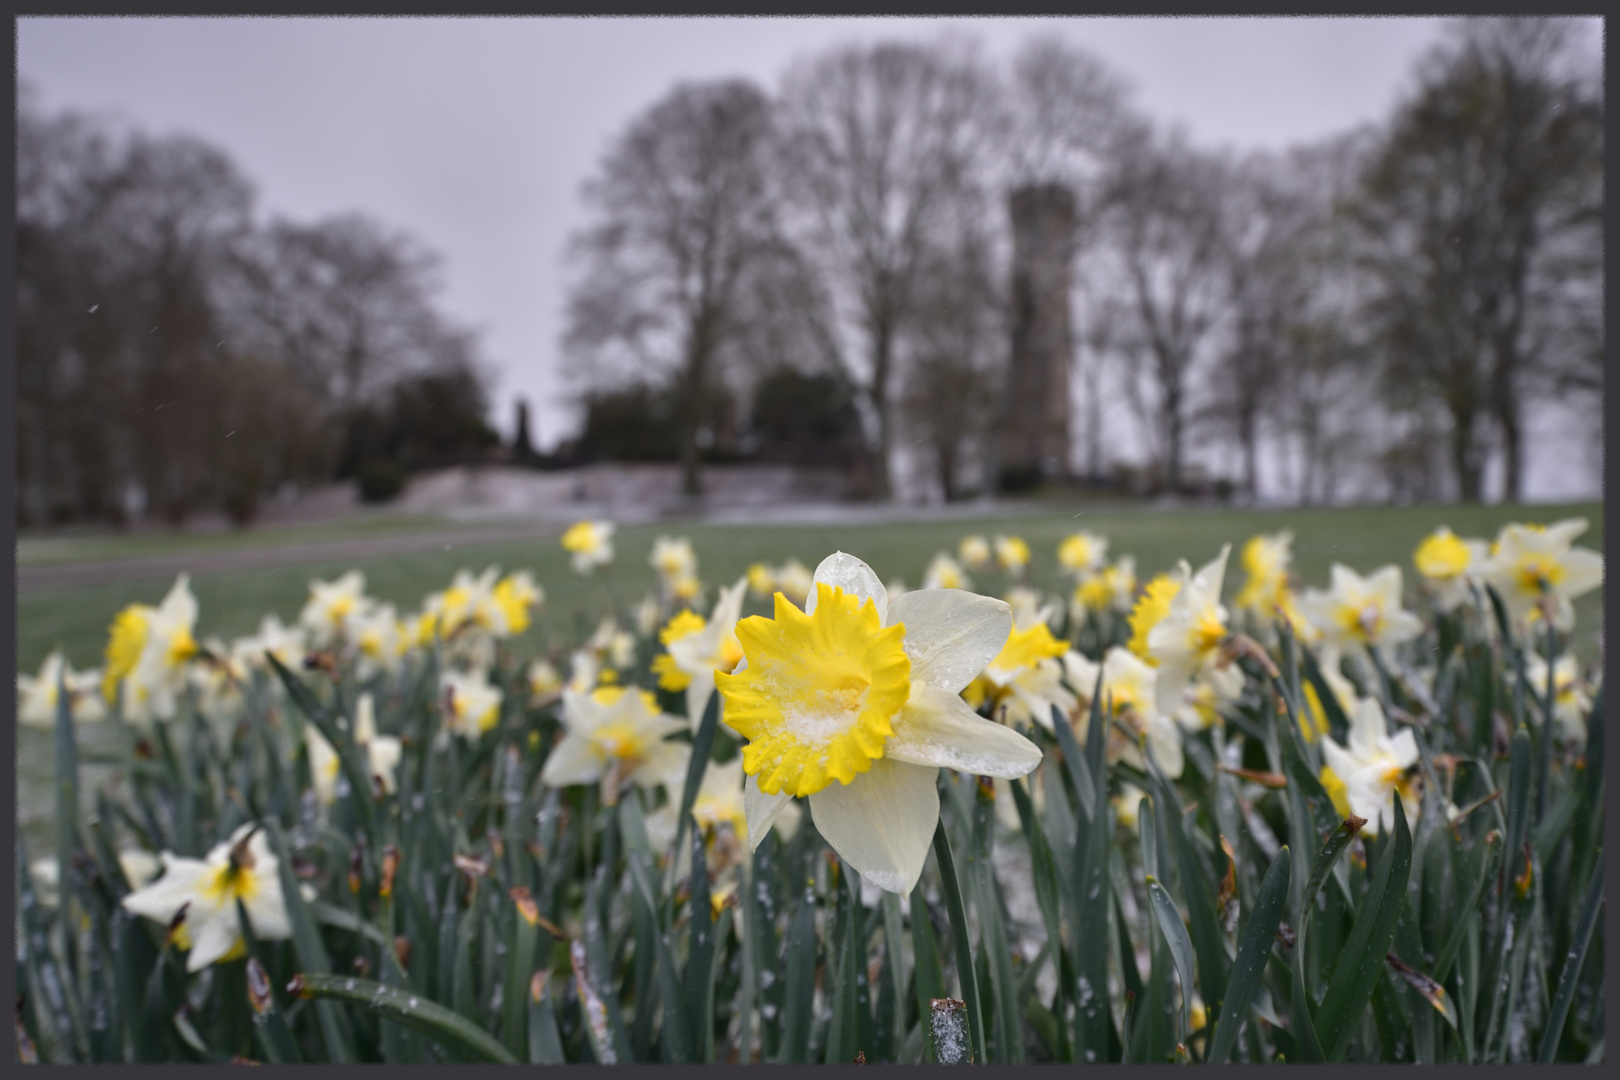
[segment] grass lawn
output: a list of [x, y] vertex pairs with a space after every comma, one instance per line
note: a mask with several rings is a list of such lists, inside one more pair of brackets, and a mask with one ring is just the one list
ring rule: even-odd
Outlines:
[[[647, 555], [658, 534], [687, 535], [695, 547], [710, 599], [755, 560], [776, 564], [793, 555], [811, 567], [839, 548], [865, 559], [886, 582], [898, 577], [915, 588], [930, 557], [971, 533], [1013, 532], [1026, 538], [1033, 552], [1032, 583], [1047, 590], [1062, 586], [1054, 552], [1066, 534], [1083, 527], [1108, 536], [1111, 556], [1134, 554], [1142, 581], [1184, 557], [1195, 566], [1215, 556], [1224, 541], [1235, 545], [1226, 591], [1229, 598], [1243, 582], [1235, 551], [1253, 533], [1293, 529], [1295, 567], [1309, 585], [1326, 586], [1330, 565], [1337, 560], [1365, 573], [1391, 562], [1402, 567], [1411, 590], [1413, 549], [1425, 534], [1443, 523], [1460, 535], [1492, 538], [1503, 523], [1515, 520], [1550, 522], [1577, 515], [1591, 522], [1578, 544], [1603, 549], [1602, 503], [1564, 506], [1458, 506], [1284, 510], [1089, 508], [1087, 504], [1042, 508], [1028, 516], [861, 525], [751, 526], [673, 522], [624, 528], [615, 535], [616, 564], [591, 579], [573, 574], [553, 534], [530, 542], [457, 543], [447, 550], [194, 575], [191, 585], [201, 606], [196, 636], [230, 638], [253, 632], [264, 613], [295, 619], [312, 577], [330, 578], [357, 564], [366, 572], [368, 592], [407, 611], [419, 608], [426, 593], [445, 587], [457, 568], [531, 569], [548, 594], [546, 608], [519, 648], [566, 655], [611, 604], [628, 605], [653, 586]], [[34, 671], [52, 646], [61, 646], [75, 667], [99, 666], [108, 623], [125, 603], [159, 601], [170, 583], [150, 581], [59, 590], [18, 597], [18, 670]], [[389, 519], [379, 515], [336, 526], [163, 539], [159, 536], [26, 541], [30, 560], [101, 559], [219, 548], [208, 545], [275, 544], [444, 526], [440, 519]], [[49, 798], [50, 734], [22, 729], [18, 735], [19, 812], [27, 820], [36, 816]], [[1600, 659], [1601, 589], [1577, 601], [1577, 650], [1585, 662]], [[976, 579], [978, 591], [1000, 594], [1009, 582], [998, 574]], [[84, 735], [92, 746], [99, 736], [88, 727]]]

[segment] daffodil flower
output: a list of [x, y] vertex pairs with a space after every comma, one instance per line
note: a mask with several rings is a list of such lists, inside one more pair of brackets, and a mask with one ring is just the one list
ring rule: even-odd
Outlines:
[[1172, 715], [1185, 731], [1194, 732], [1206, 730], [1221, 720], [1221, 707], [1236, 702], [1242, 695], [1244, 678], [1241, 670], [1234, 665], [1223, 667], [1215, 665], [1201, 671], [1184, 687], [1182, 704]]
[[[365, 757], [369, 774], [378, 779], [387, 793], [396, 790], [395, 770], [402, 756], [402, 743], [397, 737], [377, 735], [373, 695], [366, 691], [356, 700], [354, 738]], [[337, 751], [311, 723], [304, 728], [312, 778], [319, 804], [328, 806], [335, 802], [341, 762]]]
[[559, 695], [564, 685], [562, 677], [555, 666], [546, 659], [537, 659], [532, 661], [527, 670], [527, 680], [530, 693], [530, 706], [537, 706], [548, 704]]
[[1186, 560], [1181, 560], [1172, 572], [1157, 575], [1148, 581], [1129, 614], [1128, 621], [1131, 631], [1128, 647], [1138, 657], [1150, 666], [1156, 667], [1159, 663], [1149, 647], [1149, 637], [1155, 627], [1168, 615], [1172, 601], [1191, 572]]
[[[1339, 656], [1329, 649], [1323, 653], [1318, 666], [1321, 673], [1345, 716], [1351, 715], [1355, 710], [1358, 697], [1353, 685], [1339, 671]], [[1313, 682], [1303, 680], [1302, 687], [1305, 707], [1299, 720], [1302, 736], [1307, 743], [1311, 743], [1331, 730], [1324, 705]]]
[[475, 744], [483, 733], [497, 726], [503, 694], [501, 689], [491, 685], [483, 671], [468, 673], [450, 670], [441, 673], [441, 689], [447, 704], [449, 729]]
[[1082, 572], [1081, 578], [1073, 593], [1073, 609], [1076, 620], [1083, 619], [1086, 612], [1129, 612], [1137, 585], [1134, 557], [1125, 556], [1096, 572]]
[[1166, 716], [1173, 716], [1182, 703], [1182, 695], [1189, 680], [1198, 672], [1212, 667], [1228, 634], [1227, 611], [1220, 599], [1230, 545], [1223, 545], [1220, 554], [1185, 581], [1171, 599], [1165, 615], [1148, 634], [1148, 651], [1158, 664], [1156, 687], [1158, 711]]
[[1250, 612], [1267, 624], [1275, 615], [1277, 609], [1285, 605], [1289, 593], [1288, 576], [1291, 560], [1292, 531], [1284, 530], [1275, 534], [1255, 535], [1246, 542], [1240, 554], [1241, 564], [1247, 575], [1246, 581], [1233, 600], [1236, 607]]
[[1488, 560], [1487, 544], [1482, 540], [1459, 538], [1446, 526], [1441, 526], [1423, 540], [1414, 552], [1414, 565], [1432, 592], [1436, 608], [1449, 613], [1470, 600], [1469, 584], [1477, 578]]
[[777, 589], [775, 572], [762, 562], [756, 562], [749, 565], [746, 574], [750, 594], [758, 598], [769, 598]]
[[1364, 655], [1368, 649], [1397, 645], [1416, 637], [1422, 630], [1421, 619], [1401, 607], [1402, 577], [1399, 567], [1385, 566], [1365, 579], [1348, 567], [1335, 563], [1331, 568], [1331, 587], [1328, 591], [1308, 590], [1300, 603], [1304, 612], [1320, 631], [1326, 649]]
[[1483, 577], [1495, 586], [1514, 621], [1524, 623], [1545, 603], [1554, 610], [1554, 626], [1566, 632], [1574, 625], [1572, 601], [1603, 584], [1603, 557], [1592, 549], [1571, 547], [1572, 541], [1588, 529], [1587, 520], [1569, 519], [1544, 527], [1513, 523], [1503, 528], [1483, 569]]
[[838, 552], [822, 562], [814, 576], [814, 592], [803, 612], [778, 594], [773, 619], [752, 616], [736, 625], [746, 665], [733, 674], [715, 676], [730, 725], [744, 736], [745, 804], [750, 847], [757, 847], [782, 809], [795, 797], [807, 797], [817, 828], [843, 859], [877, 887], [903, 895], [916, 885], [940, 815], [936, 782], [939, 767], [1008, 778], [1025, 775], [1040, 763], [1041, 751], [1013, 730], [975, 715], [958, 694], [1004, 647], [1011, 627], [1011, 610], [1001, 601], [954, 590], [919, 590], [889, 602], [886, 590], [872, 569], [855, 557]]
[[388, 603], [370, 605], [351, 620], [351, 637], [357, 657], [356, 677], [363, 681], [380, 672], [398, 672], [409, 644], [401, 630], [394, 606]]
[[957, 554], [962, 563], [971, 567], [984, 567], [989, 565], [992, 559], [992, 549], [990, 543], [982, 535], [969, 535], [960, 541]]
[[1060, 544], [1058, 550], [1058, 560], [1063, 569], [1077, 576], [1089, 574], [1099, 569], [1106, 560], [1108, 540], [1090, 531], [1080, 531], [1066, 537]]
[[1047, 730], [1052, 730], [1051, 709], [1055, 706], [1067, 715], [1073, 711], [1077, 701], [1076, 695], [1063, 684], [1065, 668], [1058, 660], [1070, 651], [1068, 643], [1052, 637], [1047, 620], [1049, 611], [1022, 597], [1022, 603], [1013, 606], [1014, 628], [1002, 649], [964, 691], [964, 699], [976, 709], [988, 704], [991, 717], [1004, 724], [1025, 725], [1034, 720]]
[[[1123, 761], [1137, 769], [1145, 769], [1140, 746], [1146, 746], [1158, 768], [1170, 779], [1180, 778], [1185, 764], [1181, 728], [1173, 718], [1160, 710], [1158, 686], [1162, 673], [1125, 648], [1114, 646], [1105, 654], [1101, 669], [1102, 719], [1106, 726], [1105, 756], [1108, 762]], [[1077, 688], [1085, 697], [1078, 712], [1077, 736], [1083, 741], [1092, 737], [1089, 727], [1089, 703], [1096, 675], [1094, 665], [1080, 676], [1089, 674], [1093, 683]], [[1138, 742], [1133, 742], [1119, 733], [1110, 720], [1116, 718], [1137, 735]]]
[[696, 576], [698, 561], [689, 539], [683, 538], [672, 539], [666, 536], [660, 536], [655, 539], [649, 559], [649, 563], [663, 580], [669, 582]]
[[246, 824], [238, 828], [227, 842], [216, 845], [203, 860], [178, 857], [166, 851], [159, 856], [165, 873], [158, 880], [123, 897], [122, 905], [131, 913], [167, 925], [184, 909], [184, 921], [176, 943], [189, 950], [187, 970], [194, 973], [216, 962], [238, 958], [246, 953], [235, 902], [240, 899], [257, 938], [271, 940], [291, 938], [291, 929], [277, 871], [277, 863], [257, 825]]
[[[1558, 659], [1553, 666], [1554, 716], [1563, 741], [1583, 745], [1587, 736], [1587, 717], [1592, 708], [1592, 702], [1581, 683], [1576, 657], [1566, 654]], [[1547, 661], [1535, 653], [1529, 653], [1526, 663], [1526, 681], [1538, 697], [1546, 692], [1548, 677]]]
[[997, 535], [994, 541], [994, 549], [996, 560], [1003, 570], [1020, 575], [1027, 567], [1030, 560], [1030, 552], [1027, 542], [1016, 536]]
[[197, 602], [190, 591], [188, 574], [181, 574], [157, 608], [138, 604], [128, 606], [116, 618], [110, 631], [103, 677], [103, 692], [109, 703], [118, 700], [122, 688], [123, 717], [139, 725], [147, 725], [154, 719], [170, 719], [176, 714], [177, 696], [186, 684], [187, 665], [199, 650], [192, 631], [197, 615]]
[[37, 676], [19, 675], [17, 681], [19, 699], [17, 716], [20, 723], [33, 727], [51, 729], [56, 723], [60, 686], [65, 683], [69, 697], [71, 719], [76, 723], [99, 722], [105, 718], [105, 708], [98, 691], [101, 680], [100, 671], [74, 672], [60, 651], [54, 649], [45, 659]]
[[299, 623], [308, 630], [311, 645], [316, 648], [326, 648], [346, 636], [349, 618], [359, 614], [369, 603], [364, 594], [365, 582], [363, 572], [351, 569], [332, 582], [317, 580], [310, 581], [310, 595], [299, 615]]
[[1395, 820], [1394, 797], [1399, 791], [1409, 820], [1414, 818], [1419, 809], [1415, 770], [1420, 755], [1413, 732], [1404, 729], [1392, 738], [1388, 733], [1385, 715], [1377, 699], [1361, 698], [1350, 715], [1349, 748], [1339, 746], [1330, 736], [1322, 737], [1323, 768], [1320, 779], [1341, 815], [1353, 813], [1367, 822], [1362, 831], [1369, 835], [1393, 829]]
[[587, 520], [575, 523], [561, 536], [561, 547], [572, 555], [571, 564], [576, 573], [591, 574], [597, 566], [609, 564], [614, 556], [612, 536], [616, 528], [612, 522]]
[[688, 727], [684, 720], [661, 713], [650, 692], [603, 686], [587, 695], [568, 691], [563, 694], [562, 718], [566, 733], [548, 756], [541, 773], [542, 782], [555, 788], [608, 780], [608, 794], [613, 797], [621, 784], [629, 782], [650, 790], [684, 775], [691, 747], [669, 740], [669, 736]]
[[298, 670], [307, 651], [305, 632], [297, 626], [284, 626], [279, 618], [272, 613], [261, 620], [258, 632], [254, 635], [237, 639], [230, 648], [230, 655], [234, 661], [250, 671], [267, 671], [269, 667], [266, 656], [272, 656], [285, 667], [294, 671]]
[[972, 586], [971, 581], [956, 560], [944, 552], [937, 552], [925, 570], [922, 589], [949, 589], [970, 590]]
[[812, 573], [808, 567], [796, 558], [789, 558], [777, 570], [775, 576], [777, 589], [791, 601], [801, 606], [808, 602], [807, 598], [813, 587]]
[[689, 723], [695, 734], [714, 689], [716, 673], [731, 673], [743, 658], [743, 651], [736, 630], [747, 585], [746, 579], [740, 579], [732, 586], [723, 590], [710, 619], [694, 632], [673, 638], [665, 643], [675, 668], [686, 677], [686, 703]]

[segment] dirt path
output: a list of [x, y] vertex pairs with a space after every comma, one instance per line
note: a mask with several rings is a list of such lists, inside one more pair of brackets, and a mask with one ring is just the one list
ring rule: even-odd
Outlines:
[[182, 572], [201, 574], [284, 566], [333, 559], [353, 559], [550, 537], [561, 531], [557, 524], [536, 521], [498, 527], [354, 538], [236, 550], [179, 554], [17, 568], [18, 595], [27, 595], [63, 589], [159, 578], [172, 578]]

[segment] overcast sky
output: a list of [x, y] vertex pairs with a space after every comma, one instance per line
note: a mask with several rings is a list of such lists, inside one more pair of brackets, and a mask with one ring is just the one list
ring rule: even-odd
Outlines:
[[949, 30], [981, 38], [990, 59], [1003, 60], [1031, 35], [1056, 35], [1089, 49], [1123, 75], [1150, 117], [1183, 125], [1195, 143], [1277, 149], [1382, 119], [1411, 81], [1414, 61], [1441, 35], [1441, 19], [1132, 19], [1122, 18], [822, 19], [752, 18], [727, 19], [106, 18], [18, 19], [18, 75], [38, 88], [42, 107], [95, 110], [150, 131], [194, 133], [226, 149], [258, 188], [260, 212], [305, 220], [356, 209], [409, 231], [444, 256], [445, 308], [482, 332], [485, 354], [498, 374], [495, 421], [506, 431], [518, 395], [534, 405], [540, 443], [553, 444], [575, 422], [554, 369], [564, 298], [566, 237], [581, 224], [580, 187], [613, 137], [676, 82], [743, 75], [773, 90], [791, 60], [838, 43], [885, 38], [930, 40]]

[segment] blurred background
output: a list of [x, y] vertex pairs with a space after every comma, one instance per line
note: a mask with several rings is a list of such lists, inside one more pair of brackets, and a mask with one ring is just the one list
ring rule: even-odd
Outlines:
[[1564, 500], [1597, 496], [1602, 448], [1602, 25], [1597, 19], [1341, 20], [1293, 19], [613, 19], [20, 19], [18, 35], [18, 524], [24, 535], [76, 526], [207, 528], [339, 518], [368, 503], [426, 516], [548, 518], [861, 502], [922, 506], [989, 498], [1162, 497], [1247, 504]]

